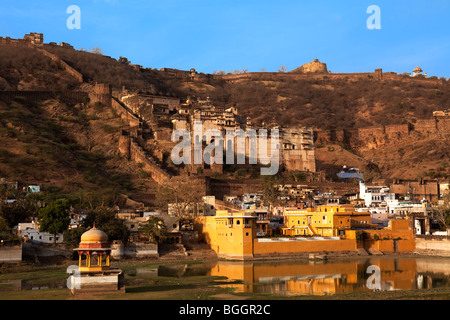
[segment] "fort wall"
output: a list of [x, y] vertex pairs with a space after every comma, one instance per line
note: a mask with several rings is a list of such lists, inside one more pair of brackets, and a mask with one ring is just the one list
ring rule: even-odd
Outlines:
[[135, 139], [130, 137], [129, 148], [130, 146], [129, 160], [133, 161], [137, 163], [142, 163], [143, 167], [142, 169], [146, 171], [150, 174], [152, 179], [156, 181], [159, 184], [163, 184], [169, 182], [171, 178], [170, 174], [164, 170], [154, 161], [152, 157], [147, 154], [143, 148], [139, 146]]
[[27, 40], [17, 39], [12, 39], [8, 37], [4, 38], [0, 36], [0, 45], [3, 45], [13, 47], [22, 47], [33, 48], [42, 54], [48, 57], [57, 63], [68, 73], [75, 78], [78, 82], [83, 83], [83, 75], [70, 66], [59, 57], [58, 56], [43, 49], [39, 47], [31, 42]]
[[355, 147], [363, 146], [368, 149], [377, 148], [378, 146], [387, 142], [397, 141], [406, 138], [414, 131], [422, 134], [437, 133], [435, 132], [448, 133], [450, 126], [450, 118], [437, 118], [432, 119], [417, 120], [417, 122], [397, 125], [375, 126], [356, 129], [349, 129], [337, 130], [333, 129], [327, 130], [314, 130], [314, 142], [316, 145], [321, 144], [326, 144], [341, 143], [348, 146]]
[[416, 237], [416, 246], [415, 251], [420, 254], [435, 255], [446, 256], [450, 256], [450, 237], [432, 237], [426, 238]]
[[323, 252], [334, 252], [357, 251], [357, 241], [352, 239], [348, 240], [314, 240], [310, 241], [306, 240], [302, 241], [295, 240], [283, 241], [278, 240], [270, 241], [265, 241], [265, 239], [253, 239], [253, 254], [255, 258], [267, 256], [280, 255], [290, 255], [302, 253]]
[[48, 57], [57, 63], [68, 73], [73, 77], [80, 83], [84, 82], [83, 81], [83, 75], [79, 72], [70, 66], [59, 57], [56, 55], [45, 50], [40, 48], [36, 48], [39, 52]]
[[423, 120], [417, 120], [417, 122], [413, 124], [414, 130], [423, 134], [426, 134], [438, 131], [438, 122], [434, 119], [427, 119]]
[[22, 246], [20, 243], [19, 245], [7, 246], [0, 245], [0, 263], [18, 263], [22, 261]]
[[110, 105], [121, 118], [128, 123], [130, 127], [134, 127], [139, 126], [141, 122], [140, 119], [124, 106], [115, 99], [117, 98], [112, 98], [110, 104]]

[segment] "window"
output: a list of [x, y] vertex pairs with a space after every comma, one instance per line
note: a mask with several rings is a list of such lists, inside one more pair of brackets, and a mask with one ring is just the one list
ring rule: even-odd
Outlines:
[[236, 225], [240, 225], [240, 220], [237, 220], [236, 223]]
[[246, 236], [249, 236], [249, 233], [247, 231]]

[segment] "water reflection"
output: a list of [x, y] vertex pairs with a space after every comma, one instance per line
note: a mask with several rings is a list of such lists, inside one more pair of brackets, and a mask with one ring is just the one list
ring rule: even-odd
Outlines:
[[159, 266], [158, 271], [158, 276], [176, 276], [180, 277], [204, 275], [226, 277], [230, 280], [240, 280], [238, 284], [226, 284], [222, 286], [232, 288], [235, 292], [242, 293], [250, 292], [289, 295], [332, 295], [337, 293], [361, 291], [372, 291], [367, 286], [367, 281], [370, 276], [367, 272], [368, 266], [377, 266], [380, 270], [380, 285], [382, 291], [422, 289], [450, 286], [450, 259], [387, 258], [381, 257], [366, 259], [354, 259], [316, 263], [300, 261], [268, 262], [246, 262], [220, 261], [213, 264], [173, 266]]
[[[184, 264], [164, 265], [141, 268], [126, 271], [138, 284], [140, 279], [153, 279], [157, 277], [184, 277], [213, 276], [225, 279], [219, 286], [231, 288], [238, 293], [265, 293], [283, 295], [332, 295], [337, 293], [361, 291], [371, 291], [367, 286], [367, 281], [371, 275], [366, 272], [370, 266], [377, 266], [380, 271], [380, 287], [382, 291], [424, 289], [442, 287], [450, 287], [450, 258], [408, 258], [374, 257], [376, 258], [331, 260], [323, 262], [291, 261], [269, 262], [252, 262], [220, 261], [208, 262], [201, 264]], [[65, 280], [51, 281], [44, 281], [27, 277], [27, 280], [0, 280], [0, 291], [40, 290], [62, 288], [66, 287]]]

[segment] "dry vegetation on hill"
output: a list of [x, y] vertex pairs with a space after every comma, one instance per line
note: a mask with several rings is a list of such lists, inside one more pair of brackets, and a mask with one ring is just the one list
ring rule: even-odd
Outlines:
[[[378, 81], [368, 77], [357, 79], [330, 79], [325, 75], [319, 78], [291, 79], [274, 77], [263, 81], [257, 77], [232, 81], [216, 80], [202, 83], [168, 77], [162, 72], [149, 69], [138, 71], [130, 65], [102, 55], [55, 46], [45, 45], [45, 49], [57, 55], [82, 74], [86, 82], [110, 83], [116, 91], [124, 86], [128, 89], [147, 93], [170, 95], [185, 99], [188, 95], [204, 99], [209, 95], [215, 104], [221, 106], [237, 105], [242, 118], [249, 116], [255, 124], [267, 123], [288, 126], [306, 125], [318, 129], [347, 129], [381, 125], [398, 124], [432, 118], [432, 111], [450, 109], [450, 81], [401, 78], [397, 80]], [[100, 192], [113, 201], [116, 195], [123, 193], [143, 195], [155, 185], [139, 167], [125, 161], [117, 156], [118, 136], [124, 124], [111, 111], [96, 106], [68, 105], [59, 100], [29, 101], [20, 98], [10, 101], [0, 101], [0, 177], [19, 179], [25, 182], [60, 186], [67, 192], [74, 194]], [[361, 153], [356, 149], [328, 151], [328, 146], [318, 146], [317, 151], [319, 169], [336, 168], [345, 164], [366, 167], [374, 160], [372, 174], [391, 177], [448, 176], [449, 136], [429, 135], [383, 145], [376, 149]], [[79, 84], [56, 63], [47, 57], [30, 48], [0, 47], [0, 90], [68, 90], [79, 88]]]
[[72, 105], [62, 103], [56, 100], [31, 101], [18, 97], [11, 101], [0, 101], [0, 177], [12, 180], [19, 180], [25, 184], [37, 184], [42, 186], [44, 191], [51, 191], [64, 194], [75, 203], [86, 203], [94, 199], [112, 205], [121, 201], [121, 195], [143, 192], [155, 184], [150, 180], [141, 178], [141, 170], [135, 165], [124, 160], [117, 152], [117, 147], [120, 130], [126, 126], [111, 110], [100, 105], [86, 106], [82, 104]]
[[225, 104], [236, 104], [243, 116], [249, 116], [258, 122], [275, 123], [282, 125], [305, 125], [322, 129], [329, 129], [358, 128], [377, 125], [400, 124], [408, 120], [431, 118], [433, 111], [450, 108], [450, 83], [446, 81], [428, 81], [424, 80], [398, 81], [389, 81], [383, 82], [367, 79], [362, 79], [356, 82], [344, 80], [314, 80], [306, 79], [302, 80], [268, 81], [259, 81], [243, 80], [236, 83], [229, 83], [216, 87], [211, 93], [212, 100]]
[[32, 48], [20, 47], [7, 47], [0, 44], [0, 90], [56, 90], [61, 91], [71, 89], [76, 85], [75, 79], [64, 71], [60, 65]]

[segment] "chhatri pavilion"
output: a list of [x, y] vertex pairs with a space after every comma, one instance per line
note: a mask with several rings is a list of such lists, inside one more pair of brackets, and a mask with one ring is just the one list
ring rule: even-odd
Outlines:
[[106, 233], [94, 227], [82, 234], [80, 243], [78, 248], [74, 249], [78, 254], [79, 258], [78, 265], [78, 272], [70, 277], [73, 284], [70, 289], [74, 295], [76, 291], [88, 291], [109, 292], [113, 291], [120, 292], [126, 292], [123, 283], [123, 273], [121, 269], [110, 267], [111, 247]]
[[[81, 241], [78, 248], [74, 250], [78, 252], [79, 258], [79, 269], [81, 272], [86, 271], [101, 271], [110, 269], [110, 261], [111, 249], [107, 234], [104, 232], [98, 229], [94, 226], [94, 227], [86, 232], [81, 236]], [[85, 263], [83, 263], [83, 256], [85, 256]]]

